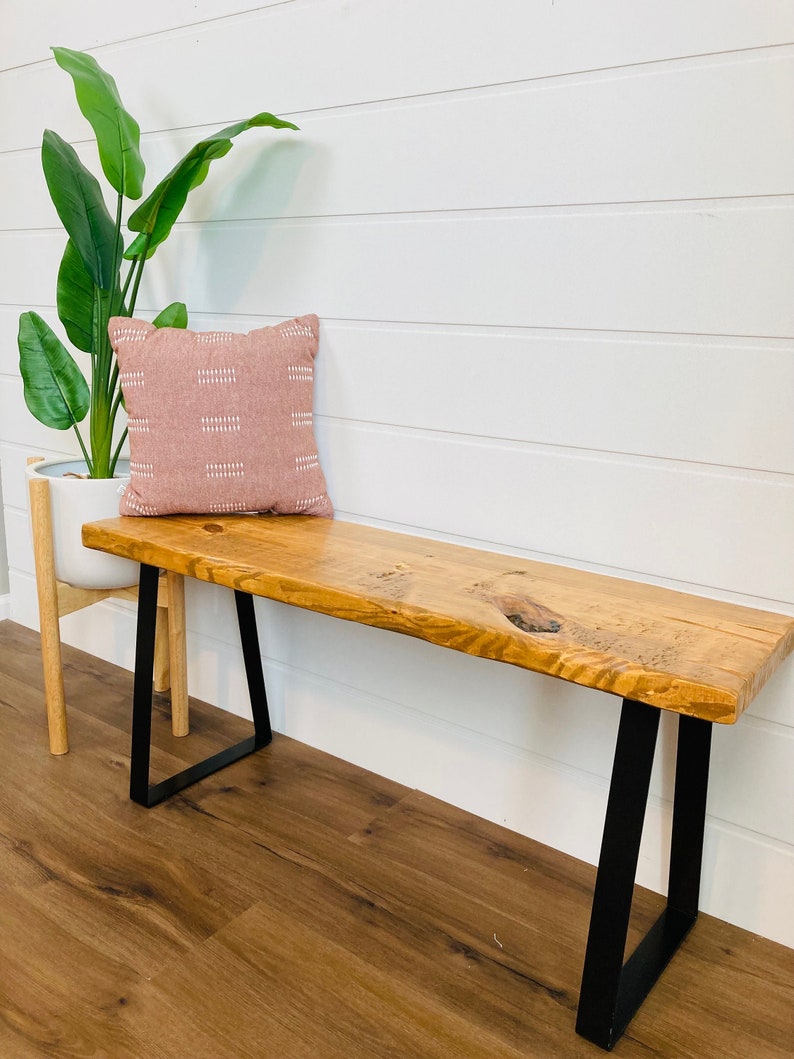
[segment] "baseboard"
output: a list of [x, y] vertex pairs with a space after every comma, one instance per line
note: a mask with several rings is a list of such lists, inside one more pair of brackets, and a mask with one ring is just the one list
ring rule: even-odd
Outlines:
[[4, 595], [0, 595], [0, 621], [7, 620], [11, 618], [11, 597], [9, 593]]

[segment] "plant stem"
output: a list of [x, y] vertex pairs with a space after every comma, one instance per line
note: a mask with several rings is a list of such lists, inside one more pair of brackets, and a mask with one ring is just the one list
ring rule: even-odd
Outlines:
[[148, 251], [152, 236], [152, 233], [148, 233], [146, 239], [143, 250], [138, 260], [138, 267], [129, 306], [129, 316], [133, 315], [139, 288], [147, 258]]
[[109, 291], [95, 292], [95, 312], [94, 355], [92, 363], [92, 395], [90, 428], [93, 463], [92, 477], [112, 477], [113, 469], [111, 450], [116, 414], [120, 403], [116, 398], [118, 390], [118, 372], [114, 368], [114, 357], [108, 334], [109, 317], [116, 311], [123, 244], [121, 229], [123, 206], [123, 195], [119, 192], [117, 200], [111, 287]]
[[88, 475], [90, 478], [94, 477], [93, 472], [93, 464], [85, 445], [81, 434], [76, 423], [72, 425], [77, 438], [87, 466], [88, 471]]
[[116, 448], [112, 456], [110, 468], [111, 476], [114, 476], [117, 463], [125, 440], [126, 440], [128, 432], [126, 426], [122, 433]]
[[[120, 455], [121, 449], [128, 433], [126, 426], [123, 431], [116, 447], [110, 459], [109, 470], [109, 477], [114, 476], [115, 468]], [[123, 395], [120, 388], [116, 390], [113, 404], [110, 415], [111, 420], [114, 424], [119, 408], [123, 402]], [[114, 368], [114, 377], [118, 377], [118, 364]]]
[[123, 287], [121, 291], [121, 304], [119, 308], [122, 315], [130, 315], [125, 309], [125, 303], [127, 295], [139, 258], [135, 257], [130, 262], [130, 266], [127, 273]]

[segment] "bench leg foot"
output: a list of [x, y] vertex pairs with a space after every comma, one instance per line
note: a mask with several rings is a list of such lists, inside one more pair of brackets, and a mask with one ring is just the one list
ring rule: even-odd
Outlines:
[[272, 739], [252, 598], [245, 596], [247, 603], [237, 602], [240, 631], [254, 721], [254, 735], [156, 784], [149, 785], [151, 741], [152, 695], [155, 646], [158, 569], [142, 564], [140, 578], [133, 702], [131, 757], [130, 798], [138, 804], [150, 808], [190, 785], [266, 745]]
[[679, 723], [668, 899], [665, 911], [623, 965], [635, 877], [659, 722], [659, 709], [624, 699], [617, 742], [592, 910], [575, 1031], [608, 1051], [615, 1045], [697, 918], [710, 750], [711, 723], [680, 715]]

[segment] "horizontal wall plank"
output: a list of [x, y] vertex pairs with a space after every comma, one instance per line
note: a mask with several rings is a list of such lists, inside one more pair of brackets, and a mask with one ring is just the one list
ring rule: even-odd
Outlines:
[[[158, 252], [144, 282], [138, 308], [157, 311], [176, 298], [186, 301], [192, 311], [231, 314], [290, 316], [312, 311], [325, 318], [488, 325], [782, 337], [794, 336], [794, 311], [788, 278], [794, 273], [794, 209], [787, 197], [764, 205], [754, 204], [580, 208], [351, 219], [218, 224], [203, 228], [182, 224]], [[5, 304], [52, 303], [52, 290], [64, 240], [57, 232], [0, 233], [0, 284]]]
[[[316, 430], [331, 495], [338, 510], [366, 520], [375, 519], [488, 542], [510, 551], [519, 549], [794, 604], [794, 584], [787, 549], [794, 526], [794, 478], [701, 468], [670, 462], [549, 448], [523, 443], [477, 441], [453, 436], [318, 420]], [[16, 451], [16, 467], [4, 471], [5, 503], [25, 507], [23, 453]], [[75, 450], [70, 435], [64, 435], [64, 451]], [[43, 447], [31, 444], [31, 455]], [[582, 518], [589, 530], [581, 534]]]
[[[794, 478], [784, 476], [703, 468], [670, 462], [543, 447], [526, 443], [467, 439], [451, 435], [352, 424], [334, 420], [318, 420], [316, 430], [331, 495], [338, 510], [366, 520], [379, 520], [489, 542], [507, 550], [520, 549], [794, 604], [794, 577], [787, 550], [794, 531]], [[3, 473], [5, 501], [13, 506], [25, 507], [22, 453], [17, 450], [16, 468]]]
[[396, 523], [496, 544], [507, 550], [526, 549], [551, 556], [668, 578], [682, 582], [763, 597], [794, 606], [794, 568], [790, 561], [790, 542], [794, 534], [794, 479], [697, 468], [684, 464], [569, 452], [512, 443], [481, 443], [458, 438], [320, 421], [316, 430], [331, 497], [339, 513]]
[[[403, 327], [322, 321], [315, 395], [315, 413], [321, 416], [474, 436], [683, 460], [757, 470], [794, 473], [794, 427], [789, 398], [794, 389], [794, 341], [683, 339], [616, 334], [587, 334], [492, 328]], [[17, 311], [0, 308], [0, 433], [6, 438], [25, 437], [29, 444], [73, 448], [66, 436], [38, 425], [24, 407], [16, 347]], [[269, 318], [197, 317], [190, 320], [194, 330], [246, 330], [274, 322]], [[61, 331], [51, 312], [46, 317]]]
[[197, 311], [300, 314], [310, 308], [325, 317], [545, 327], [771, 336], [794, 336], [794, 314], [788, 278], [794, 271], [794, 210], [787, 199], [773, 205], [679, 208], [502, 211], [432, 217], [410, 215], [388, 220], [367, 219], [218, 225], [199, 231], [188, 226], [162, 249], [163, 267], [143, 298], [153, 308], [183, 294]]
[[[226, 122], [263, 109], [288, 113], [494, 84], [720, 52], [788, 44], [794, 39], [794, 12], [775, 0], [759, 0], [749, 7], [743, 0], [674, 0], [662, 6], [640, 6], [629, 0], [573, 0], [556, 4], [510, 0], [492, 0], [485, 18], [479, 5], [439, 0], [430, 5], [418, 0], [329, 0], [301, 1], [256, 9], [245, 15], [123, 42], [99, 50], [98, 57], [117, 80], [123, 101], [146, 131]], [[51, 64], [8, 71], [0, 76], [0, 138], [6, 150], [34, 147], [41, 127], [57, 128], [69, 141], [86, 135], [60, 71]], [[37, 6], [28, 17], [46, 24]], [[384, 48], [401, 61], [383, 62]]]
[[[764, 195], [787, 193], [794, 173], [794, 142], [783, 134], [791, 121], [789, 101], [794, 95], [794, 52], [775, 51], [727, 61], [724, 56], [684, 66], [640, 67], [621, 72], [467, 92], [294, 116], [301, 132], [255, 131], [239, 139], [229, 157], [213, 168], [210, 178], [192, 194], [182, 218], [192, 220], [401, 212]], [[8, 190], [0, 201], [0, 229], [48, 227], [57, 223], [44, 183], [38, 149], [0, 155], [0, 185]], [[212, 131], [208, 128], [146, 136], [143, 146], [151, 188], [201, 136]], [[95, 151], [86, 143], [80, 151], [87, 165], [98, 173]], [[721, 136], [703, 135], [701, 130], [720, 128]], [[392, 179], [396, 163], [400, 179]]]
[[[250, 10], [250, 0], [171, 0], [166, 4], [156, 0], [138, 0], [135, 6], [135, 19], [132, 27], [127, 8], [101, 0], [81, 0], [79, 20], [69, 6], [55, 0], [37, 0], [35, 8], [19, 9], [12, 18], [5, 19], [0, 44], [0, 71], [51, 58], [51, 45], [62, 44], [76, 49], [94, 50], [115, 42], [158, 33], [190, 24], [199, 26], [204, 22]], [[258, 7], [263, 8], [292, 0], [259, 0]]]
[[[712, 765], [710, 777], [708, 810], [713, 816], [794, 846], [794, 814], [790, 811], [794, 797], [794, 784], [790, 765], [794, 751], [794, 729], [769, 725], [751, 718], [727, 731], [713, 732]], [[763, 784], [758, 782], [760, 769], [763, 769]]]
[[[794, 391], [794, 342], [736, 341], [613, 334], [521, 331], [505, 329], [382, 326], [322, 321], [314, 410], [322, 416], [438, 430], [455, 434], [523, 441], [794, 473], [794, 418], [791, 414], [791, 395]], [[193, 325], [205, 329], [200, 318]]]
[[[783, 135], [791, 120], [790, 100], [794, 94], [794, 55], [793, 51], [731, 62], [710, 60], [697, 65], [632, 68], [625, 72], [430, 97], [295, 116], [300, 132], [269, 137], [273, 144], [263, 148], [261, 136], [241, 139], [214, 183], [208, 180], [189, 201], [188, 219], [377, 213], [781, 194], [790, 191], [794, 166], [794, 145]], [[146, 146], [154, 160], [152, 174], [164, 173], [192, 143], [189, 135], [177, 146], [155, 136]], [[692, 131], [720, 127], [721, 136], [694, 135]]]
[[790, 905], [789, 895], [794, 891], [794, 854], [789, 846], [765, 839], [762, 833], [749, 833], [718, 821], [708, 821], [704, 846], [703, 871], [708, 893], [701, 892], [701, 907], [712, 915], [794, 948], [794, 929], [787, 911]]

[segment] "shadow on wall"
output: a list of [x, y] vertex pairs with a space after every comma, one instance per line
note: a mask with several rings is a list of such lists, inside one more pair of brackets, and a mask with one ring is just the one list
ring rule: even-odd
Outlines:
[[[273, 233], [273, 224], [287, 212], [303, 167], [313, 158], [313, 179], [321, 169], [320, 150], [316, 145], [293, 139], [259, 145], [244, 145], [248, 150], [238, 150], [232, 179], [220, 189], [206, 188], [203, 198], [196, 197], [196, 203], [210, 222], [215, 216], [240, 225], [240, 230], [232, 259], [219, 260], [216, 239], [224, 224], [205, 224], [201, 231], [193, 271], [182, 279], [185, 285], [182, 291], [189, 310], [209, 292], [213, 295], [212, 312], [235, 312], [240, 296], [255, 275], [257, 285], [262, 282], [259, 263], [269, 252], [268, 239]], [[241, 230], [252, 224], [256, 227], [256, 238], [245, 238]], [[283, 263], [272, 255], [271, 266], [276, 276], [283, 268]], [[295, 229], [290, 238], [297, 239], [299, 229]], [[292, 137], [302, 136], [298, 130]]]

